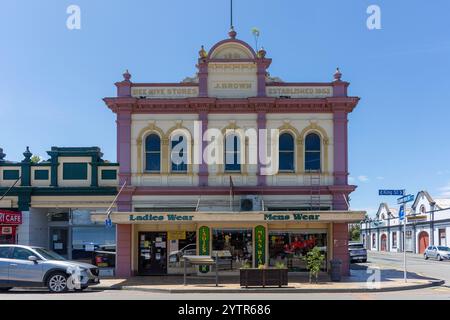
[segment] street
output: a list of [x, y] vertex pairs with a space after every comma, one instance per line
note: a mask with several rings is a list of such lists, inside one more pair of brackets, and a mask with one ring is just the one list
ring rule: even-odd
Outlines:
[[[388, 292], [380, 292], [372, 293], [368, 292], [352, 293], [280, 293], [276, 294], [270, 293], [244, 293], [240, 294], [232, 293], [205, 294], [199, 293], [180, 294], [160, 293], [155, 293], [139, 291], [119, 290], [112, 290], [98, 291], [90, 290], [80, 293], [50, 294], [44, 290], [36, 290], [16, 289], [8, 293], [4, 293], [0, 294], [0, 299], [5, 300], [33, 300], [37, 299], [50, 300], [170, 300], [214, 300], [218, 299], [223, 300], [234, 300], [238, 299], [253, 300], [342, 300], [394, 300], [398, 299], [407, 300], [450, 300], [450, 262], [442, 262], [430, 260], [424, 260], [422, 256], [416, 255], [408, 254], [407, 258], [408, 264], [408, 272], [423, 276], [439, 278], [446, 281], [445, 286], [428, 288], [417, 290], [411, 290]], [[362, 264], [354, 264], [351, 268], [383, 266], [398, 269], [403, 269], [403, 255], [399, 253], [390, 253], [368, 252], [368, 263]]]

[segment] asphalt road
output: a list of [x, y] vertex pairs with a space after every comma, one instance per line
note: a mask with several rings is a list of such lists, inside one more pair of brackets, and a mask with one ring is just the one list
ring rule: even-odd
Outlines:
[[[425, 260], [422, 255], [412, 254], [407, 254], [407, 271], [420, 275], [445, 280], [446, 282], [446, 286], [450, 286], [450, 261]], [[374, 266], [379, 265], [403, 270], [403, 253], [373, 252], [368, 251], [368, 263], [360, 265]]]
[[[259, 293], [251, 294], [247, 293], [237, 294], [210, 294], [174, 294], [119, 290], [95, 291], [87, 291], [80, 293], [50, 294], [43, 290], [31, 290], [17, 289], [7, 293], [0, 293], [0, 300], [114, 300], [229, 300], [348, 300], [450, 300], [450, 261], [442, 261], [424, 260], [422, 256], [409, 254], [407, 256], [407, 264], [408, 272], [422, 276], [432, 277], [445, 280], [446, 284], [445, 286], [413, 290], [390, 292], [366, 293], [305, 293], [271, 294]], [[376, 266], [388, 267], [394, 269], [403, 269], [403, 255], [399, 253], [387, 253], [369, 252], [368, 257], [368, 263], [364, 264], [353, 265], [354, 269], [360, 267], [358, 265], [371, 267]]]

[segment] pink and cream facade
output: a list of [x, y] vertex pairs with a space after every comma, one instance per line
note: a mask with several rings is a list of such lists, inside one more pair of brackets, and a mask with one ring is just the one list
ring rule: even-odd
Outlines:
[[[112, 222], [117, 224], [117, 254], [116, 271], [118, 276], [180, 273], [179, 257], [181, 252], [205, 255], [219, 255], [231, 272], [245, 264], [256, 267], [261, 264], [272, 265], [283, 263], [293, 271], [304, 271], [303, 255], [314, 246], [318, 246], [327, 256], [327, 260], [341, 259], [343, 274], [349, 273], [348, 243], [348, 223], [362, 221], [365, 212], [348, 211], [347, 197], [356, 187], [348, 184], [348, 114], [352, 112], [360, 98], [347, 95], [349, 83], [341, 80], [340, 71], [336, 71], [333, 81], [321, 83], [289, 83], [269, 76], [268, 69], [271, 62], [263, 49], [256, 52], [246, 43], [236, 38], [236, 33], [231, 31], [228, 39], [218, 42], [207, 53], [202, 47], [198, 58], [196, 75], [179, 83], [136, 83], [131, 81], [131, 75], [126, 71], [123, 81], [116, 83], [117, 96], [104, 99], [105, 103], [117, 116], [117, 159], [120, 164], [119, 174], [120, 186], [126, 184], [118, 198], [117, 211], [111, 214]], [[274, 142], [278, 147], [278, 171], [274, 174], [264, 174], [264, 162], [249, 163], [249, 159], [258, 152], [250, 142], [250, 138], [236, 133], [252, 128], [257, 131], [278, 129], [277, 141], [259, 144], [269, 153]], [[224, 134], [214, 154], [241, 160], [232, 163], [208, 162], [206, 155], [213, 139], [207, 133], [212, 129]], [[184, 163], [174, 163], [173, 154], [183, 155]], [[257, 135], [257, 142], [263, 141], [262, 135]]]

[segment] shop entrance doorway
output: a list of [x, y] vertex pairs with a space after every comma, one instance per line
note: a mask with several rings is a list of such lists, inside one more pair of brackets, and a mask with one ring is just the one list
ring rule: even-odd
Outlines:
[[381, 239], [381, 251], [387, 251], [387, 238], [386, 234], [382, 234]]
[[50, 230], [50, 249], [62, 256], [66, 258], [68, 258], [68, 249], [69, 235], [69, 231], [68, 227], [51, 227]]
[[138, 237], [139, 237], [138, 258], [138, 271], [139, 275], [163, 275], [167, 274], [167, 232], [139, 232]]
[[419, 252], [420, 254], [424, 253], [426, 249], [429, 245], [429, 236], [427, 232], [423, 231], [421, 232], [420, 232], [418, 237], [419, 241]]

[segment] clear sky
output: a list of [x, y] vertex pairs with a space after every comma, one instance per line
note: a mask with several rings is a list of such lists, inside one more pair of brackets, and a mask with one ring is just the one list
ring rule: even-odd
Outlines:
[[[351, 181], [359, 187], [351, 197], [351, 209], [366, 209], [373, 215], [381, 200], [395, 204], [395, 198], [377, 196], [379, 188], [406, 188], [411, 194], [423, 189], [438, 197], [450, 197], [450, 162], [449, 133], [450, 105], [450, 0], [421, 1], [363, 0], [280, 0], [276, 1], [234, 0], [234, 23], [239, 38], [253, 44], [251, 27], [259, 27], [261, 34], [259, 42], [273, 60], [270, 73], [287, 81], [330, 81], [337, 66], [341, 68], [343, 79], [351, 82], [350, 94], [363, 98], [349, 118], [349, 165]], [[226, 36], [229, 26], [229, 0], [138, 0], [126, 1], [104, 0], [2, 0], [0, 15], [0, 116], [1, 122], [0, 141], [8, 160], [21, 160], [26, 146], [35, 154], [45, 158], [50, 146], [100, 146], [108, 160], [116, 161], [115, 117], [100, 99], [115, 94], [114, 82], [121, 80], [123, 71], [128, 68], [135, 82], [176, 82], [194, 74], [198, 51], [202, 43], [207, 49]], [[66, 9], [71, 3], [81, 7], [81, 30], [68, 30]], [[381, 8], [381, 30], [369, 30], [366, 25], [367, 9], [373, 3]]]

